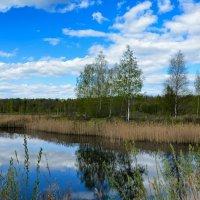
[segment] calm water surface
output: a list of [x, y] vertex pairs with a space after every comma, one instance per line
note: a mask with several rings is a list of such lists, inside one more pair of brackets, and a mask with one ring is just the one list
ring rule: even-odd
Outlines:
[[[29, 181], [33, 185], [35, 180], [36, 172], [37, 158], [40, 148], [43, 149], [40, 178], [40, 183], [39, 187], [41, 191], [45, 193], [50, 185], [51, 188], [58, 189], [63, 194], [71, 191], [72, 195], [72, 199], [95, 199], [95, 191], [101, 191], [102, 195], [102, 199], [108, 199], [108, 197], [112, 195], [116, 199], [120, 199], [120, 191], [115, 190], [111, 192], [107, 174], [105, 169], [105, 165], [115, 173], [121, 181], [119, 184], [123, 188], [125, 183], [123, 181], [124, 172], [130, 172], [134, 167], [134, 163], [130, 163], [125, 148], [124, 144], [120, 142], [104, 140], [100, 138], [67, 136], [41, 133], [37, 134], [25, 133], [27, 137], [30, 161], [30, 177]], [[141, 173], [145, 173], [146, 165], [148, 169], [150, 181], [156, 174], [156, 158], [161, 167], [164, 160], [166, 159], [170, 160], [171, 157], [169, 145], [162, 145], [142, 143], [136, 143], [136, 146], [138, 154], [138, 163], [141, 167]], [[16, 150], [20, 164], [23, 169], [24, 157], [24, 135], [21, 133], [10, 133], [1, 131], [0, 136], [0, 170], [4, 173], [7, 171], [11, 157], [15, 158], [15, 152]], [[188, 149], [187, 145], [183, 146], [174, 146], [176, 150], [183, 149]], [[143, 182], [148, 191], [148, 180], [144, 177]], [[29, 187], [29, 194], [30, 196], [33, 190]]]

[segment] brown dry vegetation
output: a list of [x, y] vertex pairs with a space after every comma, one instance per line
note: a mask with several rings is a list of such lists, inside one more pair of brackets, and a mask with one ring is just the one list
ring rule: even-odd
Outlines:
[[0, 127], [7, 128], [24, 128], [25, 130], [42, 131], [50, 133], [71, 134], [78, 135], [93, 136], [97, 136], [106, 137], [110, 139], [119, 139], [126, 140], [132, 139], [136, 141], [164, 142], [171, 143], [200, 143], [200, 125], [188, 124], [175, 124], [173, 125], [157, 123], [135, 123], [133, 122], [129, 123], [122, 121], [107, 121], [103, 120], [95, 121], [74, 121], [66, 119], [41, 116], [19, 115], [0, 115]]

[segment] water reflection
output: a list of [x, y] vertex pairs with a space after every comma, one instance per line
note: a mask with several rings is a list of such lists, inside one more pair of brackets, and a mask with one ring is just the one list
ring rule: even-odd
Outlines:
[[86, 144], [81, 144], [79, 148], [76, 153], [77, 158], [78, 168], [79, 169], [78, 174], [80, 177], [81, 182], [85, 184], [85, 185], [89, 190], [94, 191], [95, 196], [98, 198], [104, 199], [108, 199], [110, 192], [109, 175], [109, 171], [113, 170], [114, 169], [115, 159], [116, 156], [114, 151], [104, 149], [101, 145], [93, 146]]
[[[112, 151], [103, 149], [100, 145], [95, 146], [87, 145], [82, 144], [76, 153], [77, 157], [78, 164], [79, 170], [79, 175], [82, 181], [89, 190], [95, 191], [96, 196], [101, 199], [107, 199], [111, 196], [117, 196], [116, 193], [122, 199], [133, 199], [140, 196], [144, 196], [144, 188], [142, 175], [145, 171], [144, 167], [136, 163], [136, 159], [130, 156], [130, 152], [128, 151], [125, 153]], [[114, 190], [116, 194], [111, 194], [111, 185]]]
[[[71, 190], [72, 192], [72, 199], [108, 199], [112, 197], [114, 199], [144, 199], [148, 192], [148, 181], [146, 175], [146, 166], [148, 167], [149, 179], [152, 180], [156, 175], [156, 166], [155, 157], [161, 167], [166, 159], [169, 163], [169, 167], [164, 169], [167, 177], [170, 173], [179, 180], [181, 185], [180, 173], [182, 173], [176, 164], [177, 161], [171, 153], [169, 145], [164, 145], [160, 146], [156, 144], [137, 143], [136, 147], [138, 154], [136, 158], [133, 149], [119, 141], [109, 141], [101, 138], [81, 137], [70, 136], [40, 133], [25, 133], [28, 137], [28, 143], [30, 162], [31, 166], [30, 173], [30, 181], [34, 182], [38, 151], [42, 146], [43, 150], [43, 155], [41, 165], [42, 176], [40, 178], [40, 191], [47, 191], [49, 184], [59, 186], [59, 190], [63, 194]], [[2, 132], [0, 135], [0, 168], [3, 172], [7, 171], [10, 158], [14, 156], [15, 149], [17, 151], [19, 162], [23, 165], [24, 158], [23, 139], [23, 135], [21, 134]], [[188, 147], [186, 145], [182, 146], [175, 146], [175, 151], [181, 148], [184, 152]], [[180, 193], [179, 197], [181, 200], [181, 195], [180, 188], [176, 188], [176, 192]], [[50, 174], [48, 173], [47, 166], [47, 162], [50, 169]], [[162, 150], [157, 157], [158, 149]]]

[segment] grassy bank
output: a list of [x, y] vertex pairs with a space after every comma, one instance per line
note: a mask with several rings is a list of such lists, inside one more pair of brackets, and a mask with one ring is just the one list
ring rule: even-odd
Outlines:
[[156, 123], [144, 122], [140, 123], [132, 122], [128, 123], [124, 121], [118, 120], [107, 121], [107, 120], [74, 121], [63, 118], [42, 116], [20, 115], [0, 115], [0, 128], [22, 128], [26, 130], [38, 131], [42, 131], [50, 133], [71, 134], [89, 136], [100, 136], [112, 139], [132, 140], [139, 141], [161, 142], [174, 143], [200, 143], [200, 125], [188, 123], [189, 124], [182, 124], [180, 123], [176, 124]]

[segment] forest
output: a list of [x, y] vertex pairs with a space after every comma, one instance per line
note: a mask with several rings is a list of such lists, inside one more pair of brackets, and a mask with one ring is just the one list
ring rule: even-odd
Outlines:
[[[0, 99], [0, 110], [1, 114], [31, 114], [35, 115], [39, 114], [44, 115], [51, 115], [64, 116], [70, 118], [77, 119], [104, 118], [109, 118], [109, 109], [110, 103], [109, 98], [105, 97], [102, 100], [102, 109], [100, 113], [98, 110], [99, 102], [97, 98], [70, 99], [65, 100], [57, 99]], [[138, 95], [131, 104], [131, 119], [149, 118], [154, 116], [161, 117], [172, 117], [174, 113], [174, 105], [173, 100], [171, 94], [166, 94], [162, 96], [146, 96]], [[197, 116], [197, 107], [198, 97], [193, 95], [188, 95], [180, 98], [180, 103], [179, 116]], [[112, 106], [112, 117], [119, 117], [126, 118], [126, 100], [122, 97], [113, 97]]]

